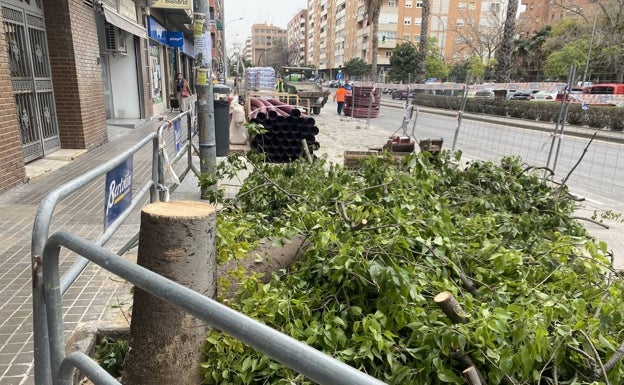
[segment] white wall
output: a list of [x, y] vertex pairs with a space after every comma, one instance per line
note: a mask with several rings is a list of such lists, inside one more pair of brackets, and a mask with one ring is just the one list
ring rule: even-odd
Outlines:
[[126, 33], [126, 39], [127, 55], [116, 54], [110, 57], [110, 65], [111, 85], [113, 97], [114, 113], [114, 118], [119, 119], [139, 119], [141, 115], [140, 111], [139, 96], [139, 90], [137, 78], [136, 54], [134, 47], [134, 37], [131, 33]]

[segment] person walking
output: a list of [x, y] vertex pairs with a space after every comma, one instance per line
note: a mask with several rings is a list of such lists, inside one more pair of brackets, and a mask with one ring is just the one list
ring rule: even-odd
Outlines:
[[337, 111], [338, 115], [341, 115], [344, 105], [345, 100], [345, 96], [349, 93], [342, 84], [341, 84], [337, 90], [334, 95], [333, 100], [337, 102]]
[[191, 94], [188, 81], [184, 79], [182, 73], [177, 73], [175, 85], [179, 108], [181, 112], [186, 111], [187, 107], [187, 101]]

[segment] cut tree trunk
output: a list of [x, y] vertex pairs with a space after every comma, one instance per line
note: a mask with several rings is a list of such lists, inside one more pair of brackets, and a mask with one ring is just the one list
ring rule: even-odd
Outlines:
[[[294, 262], [301, 258], [306, 249], [309, 247], [309, 243], [304, 235], [297, 235], [282, 245], [276, 245], [273, 239], [267, 239], [261, 242], [257, 249], [249, 253], [246, 257], [241, 259], [231, 260], [224, 264], [218, 266], [218, 275], [220, 279], [228, 277], [229, 272], [237, 271], [239, 267], [243, 267], [248, 275], [261, 273], [261, 282], [266, 283], [271, 279], [272, 273], [288, 268]], [[220, 287], [219, 297], [228, 299], [233, 297], [239, 284], [236, 277], [232, 277], [228, 285]]]
[[[209, 297], [214, 297], [216, 289], [216, 254], [215, 249], [216, 213], [213, 207], [201, 202], [183, 201], [153, 203], [142, 209], [137, 264]], [[204, 323], [177, 307], [153, 296], [135, 287], [130, 334], [129, 350], [124, 366], [123, 385], [140, 385], [201, 384], [199, 365], [201, 361], [200, 349], [205, 338], [206, 330]]]

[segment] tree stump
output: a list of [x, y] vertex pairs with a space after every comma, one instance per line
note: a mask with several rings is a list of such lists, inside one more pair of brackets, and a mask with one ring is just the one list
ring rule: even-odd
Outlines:
[[[137, 263], [146, 268], [193, 290], [213, 298], [216, 293], [216, 213], [213, 207], [202, 202], [186, 201], [159, 202], [148, 205], [142, 210]], [[135, 287], [130, 334], [129, 351], [124, 365], [123, 384], [128, 385], [142, 385], [201, 384], [199, 368], [201, 357], [200, 350], [206, 334], [205, 324], [174, 305], [161, 300]]]

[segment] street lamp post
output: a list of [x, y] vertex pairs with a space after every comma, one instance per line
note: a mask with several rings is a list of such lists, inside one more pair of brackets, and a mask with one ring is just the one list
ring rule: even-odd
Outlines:
[[224, 23], [223, 28], [223, 44], [222, 51], [224, 70], [224, 77], [223, 84], [226, 84], [227, 79], [228, 75], [227, 55], [226, 42], [226, 36], [225, 38], [226, 29], [227, 25], [233, 22], [240, 21], [241, 21], [245, 18], [241, 17], [240, 18], [228, 21], [229, 22]]

